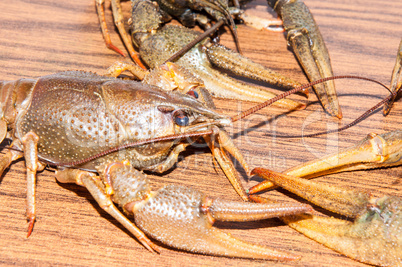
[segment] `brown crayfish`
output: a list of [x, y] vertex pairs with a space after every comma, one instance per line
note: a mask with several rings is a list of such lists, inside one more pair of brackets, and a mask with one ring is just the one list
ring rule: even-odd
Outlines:
[[[166, 186], [156, 191], [152, 191], [143, 170], [161, 173], [171, 168], [175, 163], [180, 152], [203, 136], [216, 160], [242, 197], [248, 198], [238, 180], [235, 169], [226, 153], [230, 154], [239, 161], [248, 173], [248, 168], [240, 153], [222, 128], [231, 123], [231, 118], [219, 114], [210, 108], [204, 91], [199, 83], [191, 84], [186, 80], [180, 80], [181, 69], [171, 64], [157, 69], [156, 82], [161, 85], [160, 76], [165, 78], [165, 91], [153, 85], [153, 73], [146, 77], [144, 83], [123, 80], [81, 71], [69, 71], [42, 77], [36, 80], [26, 79], [1, 83], [1, 126], [2, 139], [6, 136], [13, 140], [11, 147], [0, 159], [0, 168], [2, 172], [15, 160], [24, 156], [27, 169], [27, 215], [29, 223], [28, 237], [31, 233], [35, 219], [35, 188], [36, 172], [47, 165], [57, 167], [56, 178], [61, 183], [74, 183], [86, 187], [100, 206], [124, 226], [150, 251], [158, 251], [158, 247], [146, 236], [151, 237], [169, 246], [198, 253], [238, 257], [289, 260], [299, 259], [295, 255], [248, 243], [233, 237], [211, 226], [215, 220], [232, 221], [250, 221], [310, 211], [310, 205], [294, 204], [264, 204], [245, 202], [232, 202], [210, 198], [198, 191], [186, 187], [175, 185]], [[126, 213], [134, 215], [134, 225], [113, 203], [117, 203]], [[117, 64], [109, 71], [113, 73], [120, 72], [122, 66]], [[168, 87], [185, 89], [187, 93], [173, 91]]]

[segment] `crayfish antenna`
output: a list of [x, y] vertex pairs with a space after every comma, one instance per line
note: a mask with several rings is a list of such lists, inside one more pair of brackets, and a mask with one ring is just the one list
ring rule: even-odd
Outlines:
[[[349, 75], [343, 75], [341, 76], [336, 76], [325, 78], [299, 86], [293, 89], [281, 94], [274, 97], [243, 112], [231, 118], [232, 122], [242, 119], [266, 107], [271, 105], [277, 101], [282, 100], [286, 97], [290, 95], [303, 90], [310, 87], [321, 83], [338, 79], [354, 79], [365, 80], [371, 82], [376, 83], [389, 90], [385, 85], [378, 81], [368, 78], [359, 76]], [[373, 107], [364, 113], [354, 121], [343, 127], [338, 129], [306, 135], [300, 136], [278, 136], [281, 137], [295, 138], [308, 137], [314, 137], [319, 135], [326, 134], [334, 132], [339, 132], [346, 129], [351, 127], [360, 122], [374, 112], [377, 108], [381, 106], [391, 98], [394, 95], [392, 94], [381, 101]]]

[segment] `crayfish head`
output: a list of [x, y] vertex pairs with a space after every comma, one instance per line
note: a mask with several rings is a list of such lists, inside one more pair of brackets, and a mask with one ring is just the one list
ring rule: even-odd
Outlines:
[[[223, 127], [232, 125], [232, 121], [230, 117], [222, 115], [207, 107], [202, 103], [193, 98], [193, 105], [190, 104], [191, 101], [187, 95], [181, 95], [181, 101], [188, 101], [186, 105], [181, 105], [181, 107], [172, 111], [172, 118], [175, 124], [175, 133], [183, 133], [198, 132], [201, 134], [197, 137], [202, 136], [211, 150], [213, 156], [237, 192], [244, 200], [248, 200], [248, 197], [237, 174], [236, 169], [231, 159], [228, 155], [229, 154], [239, 162], [247, 173], [249, 173], [249, 168], [240, 152], [235, 146], [228, 135], [224, 130]], [[204, 134], [205, 130], [210, 132], [208, 134]]]
[[[162, 105], [158, 107], [159, 111], [170, 113], [175, 126], [175, 133], [183, 133], [209, 130], [212, 126], [216, 126], [220, 128], [231, 125], [232, 123], [230, 117], [218, 113], [209, 105], [203, 101], [198, 99], [199, 94], [195, 90], [191, 90], [192, 94], [183, 94], [179, 92], [170, 92], [171, 102], [167, 105]], [[170, 104], [174, 102], [174, 105]]]

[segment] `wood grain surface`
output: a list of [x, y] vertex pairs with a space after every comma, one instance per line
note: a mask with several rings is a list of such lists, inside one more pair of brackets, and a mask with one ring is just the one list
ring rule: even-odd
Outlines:
[[[100, 208], [86, 190], [80, 186], [60, 184], [55, 181], [53, 172], [46, 170], [38, 174], [37, 191], [37, 219], [32, 236], [26, 239], [27, 224], [25, 217], [26, 182], [24, 161], [17, 161], [0, 179], [0, 265], [62, 266], [66, 265], [83, 266], [93, 265], [176, 266], [253, 266], [268, 265], [291, 266], [357, 266], [364, 265], [337, 253], [294, 231], [277, 219], [248, 223], [218, 223], [216, 226], [242, 239], [301, 255], [302, 259], [297, 262], [278, 262], [197, 255], [172, 249], [162, 245], [160, 256], [150, 253], [113, 219]], [[53, 0], [15, 0], [11, 1], [0, 1], [0, 80], [11, 80], [26, 77], [32, 78], [65, 70], [86, 70], [101, 73], [114, 62], [123, 58], [105, 47], [98, 24], [94, 1], [90, 0], [57, 1]], [[401, 128], [402, 102], [397, 102], [389, 116], [384, 117], [380, 111], [356, 126], [343, 132], [315, 138], [287, 139], [276, 137], [271, 135], [310, 133], [343, 125], [351, 121], [386, 96], [387, 92], [377, 85], [360, 81], [343, 80], [335, 82], [345, 118], [340, 121], [326, 116], [313, 93], [308, 101], [301, 96], [291, 96], [309, 104], [305, 110], [288, 113], [276, 108], [268, 108], [240, 122], [235, 123], [228, 131], [252, 167], [262, 166], [280, 171], [346, 147], [365, 137], [370, 132], [380, 133]], [[402, 35], [402, 2], [398, 0], [381, 1], [306, 0], [319, 26], [330, 53], [333, 69], [336, 75], [350, 74], [366, 76], [389, 84], [398, 45]], [[229, 200], [240, 200], [222, 172], [214, 169], [210, 153], [206, 150], [191, 149], [182, 156], [176, 168], [162, 175], [149, 175], [155, 189], [165, 184], [176, 183], [196, 188], [214, 197], [220, 196]], [[287, 45], [283, 34], [256, 30], [240, 24], [238, 29], [241, 46], [246, 56], [302, 82], [307, 81], [304, 74]], [[370, 191], [375, 197], [387, 194], [402, 197], [402, 167], [351, 172], [321, 177], [316, 181]], [[221, 113], [232, 115], [254, 104], [217, 99], [216, 105]], [[295, 197], [282, 189], [264, 194], [280, 201], [296, 201]], [[112, 25], [110, 2], [106, 6], [108, 24], [111, 29], [113, 42], [120, 48], [124, 48]], [[260, 3], [248, 5], [251, 10], [265, 16], [274, 16], [274, 12]], [[234, 48], [233, 40], [229, 32], [221, 36], [221, 43]], [[260, 179], [256, 177], [243, 177], [243, 184], [247, 188], [256, 184]], [[129, 15], [130, 3], [126, 1], [123, 5], [125, 16]]]

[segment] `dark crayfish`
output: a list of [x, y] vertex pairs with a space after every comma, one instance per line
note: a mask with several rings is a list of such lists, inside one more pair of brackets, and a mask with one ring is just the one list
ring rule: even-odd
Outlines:
[[[241, 82], [223, 73], [216, 67], [225, 69], [237, 75], [269, 83], [279, 87], [291, 89], [300, 85], [298, 82], [279, 74], [236, 53], [221, 45], [212, 43], [207, 39], [196, 46], [176, 60], [175, 63], [190, 70], [199, 78], [203, 80], [206, 88], [214, 96], [224, 98], [260, 102], [273, 98], [275, 95], [263, 88]], [[115, 13], [115, 22], [127, 47], [131, 47], [133, 42], [139, 50], [139, 58], [133, 48], [129, 48], [130, 53], [137, 63], [143, 62], [152, 69], [164, 63], [173, 55], [198, 36], [201, 33], [181, 26], [165, 25], [158, 6], [149, 1], [138, 0], [132, 2], [131, 39], [125, 31], [119, 1], [113, 1], [112, 6], [117, 5]], [[290, 109], [300, 108], [302, 104], [286, 99], [275, 103], [275, 105]], [[97, 3], [99, 17], [106, 41], [108, 41], [106, 23], [105, 25], [102, 3]]]
[[[193, 26], [194, 22], [199, 20], [201, 10], [206, 10], [215, 19], [233, 23], [229, 14], [231, 12], [237, 16], [241, 14], [238, 3], [230, 9], [228, 1], [190, 1], [158, 0], [154, 2], [143, 0], [133, 0], [131, 24], [132, 43], [123, 24], [123, 17], [119, 0], [112, 0], [112, 7], [115, 19], [115, 23], [130, 54], [135, 61], [143, 67], [140, 57], [149, 67], [153, 68], [168, 60], [185, 46], [199, 36], [198, 32], [181, 27], [173, 27], [168, 25], [161, 27], [166, 21], [165, 16], [167, 14], [177, 18], [187, 26]], [[177, 60], [178, 64], [190, 69], [205, 81], [208, 89], [215, 95], [219, 97], [253, 101], [265, 101], [269, 96], [256, 87], [250, 87], [224, 76], [213, 67], [225, 69], [237, 75], [266, 82], [287, 89], [299, 85], [297, 82], [274, 72], [222, 46], [203, 41]], [[287, 32], [288, 41], [311, 82], [326, 77], [332, 77], [333, 73], [327, 49], [312, 15], [306, 6], [302, 1], [268, 1], [269, 5], [280, 15], [283, 20], [284, 27]], [[314, 87], [318, 97], [326, 111], [333, 116], [342, 117], [333, 81], [328, 81]], [[98, 13], [107, 47], [116, 49], [111, 43], [106, 26], [103, 8], [104, 1], [96, 1]], [[139, 50], [139, 55], [134, 50], [132, 41]], [[184, 22], [191, 20], [191, 24]], [[187, 16], [184, 20], [182, 16]]]

